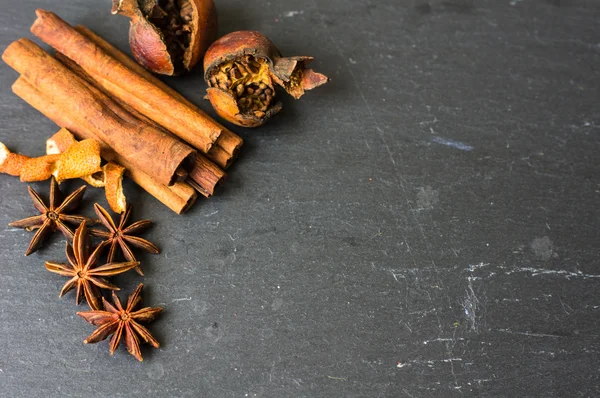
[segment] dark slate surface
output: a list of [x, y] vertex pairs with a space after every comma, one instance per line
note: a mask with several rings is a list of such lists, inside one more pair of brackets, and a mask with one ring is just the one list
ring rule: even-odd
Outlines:
[[[111, 358], [105, 343], [87, 347], [81, 342], [94, 328], [77, 317], [72, 293], [60, 300], [57, 296], [64, 279], [44, 270], [43, 260], [64, 260], [64, 241], [57, 236], [46, 249], [25, 259], [22, 255], [32, 234], [6, 227], [7, 222], [33, 214], [24, 183], [1, 175], [0, 396], [32, 396], [307, 397], [592, 396], [600, 394], [599, 379], [599, 171], [600, 4], [596, 1], [571, 0], [405, 1], [396, 0], [260, 1], [219, 0], [221, 33], [252, 28], [270, 35], [287, 55], [314, 54], [315, 68], [331, 76], [333, 82], [296, 102], [286, 99], [284, 112], [266, 127], [252, 131], [235, 128], [248, 142], [220, 195], [200, 202], [188, 215], [178, 217], [131, 184], [125, 185], [128, 197], [136, 206], [134, 218], [152, 218], [157, 224], [146, 236], [164, 249], [160, 256], [144, 256], [145, 278], [132, 273], [116, 279], [125, 295], [141, 282], [146, 284], [145, 302], [164, 306], [165, 314], [150, 326], [163, 346], [158, 350], [144, 349], [145, 362], [140, 364], [122, 348]], [[50, 8], [72, 23], [83, 23], [126, 50], [128, 23], [124, 18], [109, 16], [109, 1], [5, 1], [0, 20], [0, 48], [28, 33], [36, 7]], [[15, 150], [39, 155], [56, 127], [10, 92], [16, 73], [4, 64], [0, 68], [0, 140]], [[191, 76], [167, 81], [204, 108], [204, 85], [198, 71]], [[105, 202], [102, 191], [90, 189], [84, 211], [90, 215], [93, 201]], [[48, 184], [33, 184], [43, 192]]]

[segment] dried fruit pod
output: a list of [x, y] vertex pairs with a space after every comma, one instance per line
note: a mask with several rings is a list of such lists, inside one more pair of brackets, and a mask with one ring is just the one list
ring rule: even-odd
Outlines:
[[282, 107], [281, 103], [275, 100], [276, 93], [275, 89], [276, 85], [281, 86], [296, 99], [300, 98], [305, 92], [329, 82], [327, 77], [306, 67], [314, 58], [305, 56], [293, 57], [284, 57], [270, 40], [259, 32], [249, 31], [237, 31], [218, 39], [207, 51], [204, 60], [205, 79], [208, 85], [207, 96], [217, 113], [226, 120], [244, 127], [256, 127], [262, 125], [272, 116], [280, 111]]
[[177, 75], [190, 70], [197, 64], [217, 35], [217, 17], [216, 8], [212, 0], [112, 0], [112, 14], [120, 14], [130, 18], [129, 42], [135, 59], [148, 70], [156, 73], [168, 75]]

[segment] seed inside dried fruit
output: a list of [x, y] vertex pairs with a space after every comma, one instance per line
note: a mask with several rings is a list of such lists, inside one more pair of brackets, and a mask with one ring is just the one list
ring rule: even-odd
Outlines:
[[199, 61], [212, 41], [216, 38], [217, 28], [217, 20], [216, 9], [212, 0], [113, 0], [112, 13], [123, 15], [131, 19], [129, 38], [130, 45], [134, 56], [139, 63], [152, 72], [168, 75], [176, 75], [192, 69]]
[[[240, 115], [238, 124], [252, 126], [257, 120], [265, 117], [267, 113], [274, 114], [281, 109], [280, 103], [275, 103], [274, 83], [271, 77], [267, 60], [260, 58], [256, 58], [250, 55], [238, 59], [225, 62], [220, 65], [218, 69], [211, 70], [210, 82], [214, 82], [213, 86], [231, 94], [236, 102]], [[267, 96], [267, 89], [270, 94]], [[215, 94], [219, 93], [213, 93], [213, 99]]]
[[219, 115], [230, 122], [246, 127], [256, 127], [262, 125], [272, 116], [280, 111], [282, 107], [281, 103], [275, 100], [277, 84], [298, 100], [306, 91], [326, 83], [328, 78], [307, 68], [306, 65], [312, 61], [313, 57], [282, 57], [279, 51], [270, 40], [258, 32], [241, 31], [228, 34], [212, 44], [204, 57], [205, 79], [209, 86], [207, 97]]

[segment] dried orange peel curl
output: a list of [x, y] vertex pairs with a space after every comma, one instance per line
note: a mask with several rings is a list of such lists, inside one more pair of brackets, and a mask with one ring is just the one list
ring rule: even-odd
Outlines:
[[46, 142], [46, 150], [47, 154], [60, 154], [67, 159], [61, 166], [59, 170], [62, 174], [56, 178], [60, 181], [60, 177], [73, 178], [69, 175], [78, 174], [84, 174], [84, 171], [89, 174], [77, 177], [83, 179], [91, 185], [99, 188], [104, 187], [107, 200], [112, 210], [117, 213], [123, 213], [126, 209], [126, 198], [123, 192], [122, 183], [125, 168], [114, 163], [110, 162], [100, 168], [100, 163], [96, 161], [96, 157], [89, 157], [88, 154], [93, 153], [100, 159], [100, 146], [98, 142], [94, 140], [89, 140], [77, 141], [70, 131], [64, 128], [59, 131]]
[[46, 151], [47, 155], [59, 155], [64, 156], [64, 161], [58, 171], [56, 177], [59, 184], [62, 180], [74, 178], [81, 178], [90, 185], [97, 188], [101, 188], [105, 186], [103, 173], [100, 164], [101, 160], [100, 155], [100, 145], [95, 140], [86, 140], [78, 142], [67, 129], [63, 128], [46, 141]]
[[4, 144], [0, 143], [0, 173], [8, 174], [14, 176], [20, 176], [23, 166], [26, 161], [30, 159], [29, 157], [24, 155], [13, 153], [7, 148]]
[[126, 198], [123, 192], [122, 181], [125, 168], [111, 162], [101, 167], [101, 146], [96, 140], [90, 139], [79, 141], [66, 129], [62, 128], [46, 142], [46, 156], [33, 158], [20, 154], [12, 153], [4, 144], [0, 143], [0, 173], [19, 176], [22, 182], [33, 182], [46, 180], [54, 176], [59, 183], [65, 180], [80, 178], [84, 180], [93, 187], [105, 188], [106, 197], [112, 210], [118, 213], [123, 213], [126, 209]]
[[4, 144], [0, 143], [0, 172], [14, 176], [20, 177], [22, 182], [30, 182], [43, 181], [49, 179], [56, 170], [56, 165], [59, 160], [60, 156], [55, 155], [32, 158], [22, 154], [12, 153]]
[[102, 171], [101, 165], [100, 148], [100, 144], [96, 141], [92, 139], [88, 139], [76, 143], [70, 146], [65, 152], [61, 153], [55, 172], [53, 174], [59, 183], [65, 180], [86, 177]]
[[103, 168], [104, 172], [105, 190], [106, 198], [112, 210], [117, 213], [121, 214], [126, 210], [127, 206], [126, 198], [123, 192], [122, 184], [125, 168], [115, 163], [109, 162]]
[[49, 155], [56, 154], [60, 154], [64, 152], [71, 146], [78, 142], [74, 137], [70, 131], [65, 128], [61, 128], [59, 131], [46, 141], [46, 154]]
[[23, 182], [31, 182], [44, 181], [52, 177], [52, 176], [57, 170], [57, 166], [60, 159], [60, 155], [48, 155], [29, 159], [23, 164], [20, 175], [20, 180]]
[[15, 176], [19, 176], [22, 182], [33, 182], [46, 180], [54, 176], [59, 183], [67, 179], [84, 178], [102, 171], [101, 165], [100, 146], [98, 142], [94, 140], [85, 140], [80, 142], [76, 142], [70, 146], [63, 153], [49, 153], [44, 156], [32, 158], [24, 155], [12, 153], [6, 146], [0, 143], [0, 172]]

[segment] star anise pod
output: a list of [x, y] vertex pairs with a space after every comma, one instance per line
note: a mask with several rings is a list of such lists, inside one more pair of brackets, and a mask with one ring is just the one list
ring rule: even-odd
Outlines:
[[89, 255], [90, 248], [89, 235], [86, 224], [82, 223], [75, 233], [72, 246], [67, 242], [66, 253], [69, 264], [61, 264], [50, 262], [45, 262], [45, 267], [51, 272], [71, 278], [63, 287], [60, 293], [60, 297], [72, 289], [77, 288], [76, 297], [76, 304], [79, 304], [83, 295], [91, 309], [98, 310], [102, 308], [100, 300], [100, 294], [99, 289], [119, 290], [118, 287], [108, 282], [105, 278], [125, 272], [138, 266], [139, 262], [110, 263], [97, 267], [96, 264], [107, 243], [103, 242]]
[[127, 306], [124, 309], [120, 300], [114, 292], [112, 293], [114, 305], [112, 305], [103, 298], [104, 311], [99, 310], [76, 313], [90, 323], [99, 327], [83, 342], [86, 344], [92, 344], [105, 340], [108, 336], [112, 335], [109, 348], [110, 354], [113, 355], [120, 342], [124, 337], [125, 345], [129, 353], [140, 361], [143, 360], [139, 345], [140, 339], [156, 348], [160, 347], [158, 342], [140, 322], [151, 322], [163, 309], [159, 307], [155, 308], [147, 307], [134, 311], [134, 310], [142, 301], [140, 295], [144, 284], [140, 284], [132, 295], [130, 295], [127, 302]]
[[96, 223], [95, 221], [87, 217], [67, 214], [78, 207], [85, 192], [86, 186], [82, 186], [63, 200], [63, 196], [54, 177], [52, 177], [50, 183], [49, 206], [47, 206], [35, 190], [28, 186], [28, 190], [34, 206], [41, 214], [10, 223], [10, 227], [24, 228], [29, 231], [37, 229], [25, 254], [27, 256], [38, 250], [43, 242], [48, 238], [53, 231], [60, 230], [69, 241], [73, 240], [74, 234], [71, 228], [64, 223], [74, 224], [78, 225], [84, 222], [90, 224]]
[[[119, 224], [117, 226], [108, 212], [98, 204], [94, 204], [95, 211], [102, 224], [106, 227], [108, 231], [104, 231], [97, 229], [90, 229], [90, 235], [104, 239], [106, 244], [110, 244], [108, 256], [108, 262], [114, 261], [117, 255], [117, 248], [120, 248], [127, 260], [132, 261], [137, 261], [129, 245], [153, 254], [160, 254], [160, 249], [150, 242], [134, 235], [143, 232], [153, 224], [150, 220], [142, 220], [135, 222], [127, 227], [125, 227], [131, 214], [132, 206], [128, 205], [126, 210], [121, 216]], [[144, 274], [139, 266], [135, 269], [138, 274], [143, 275]]]

